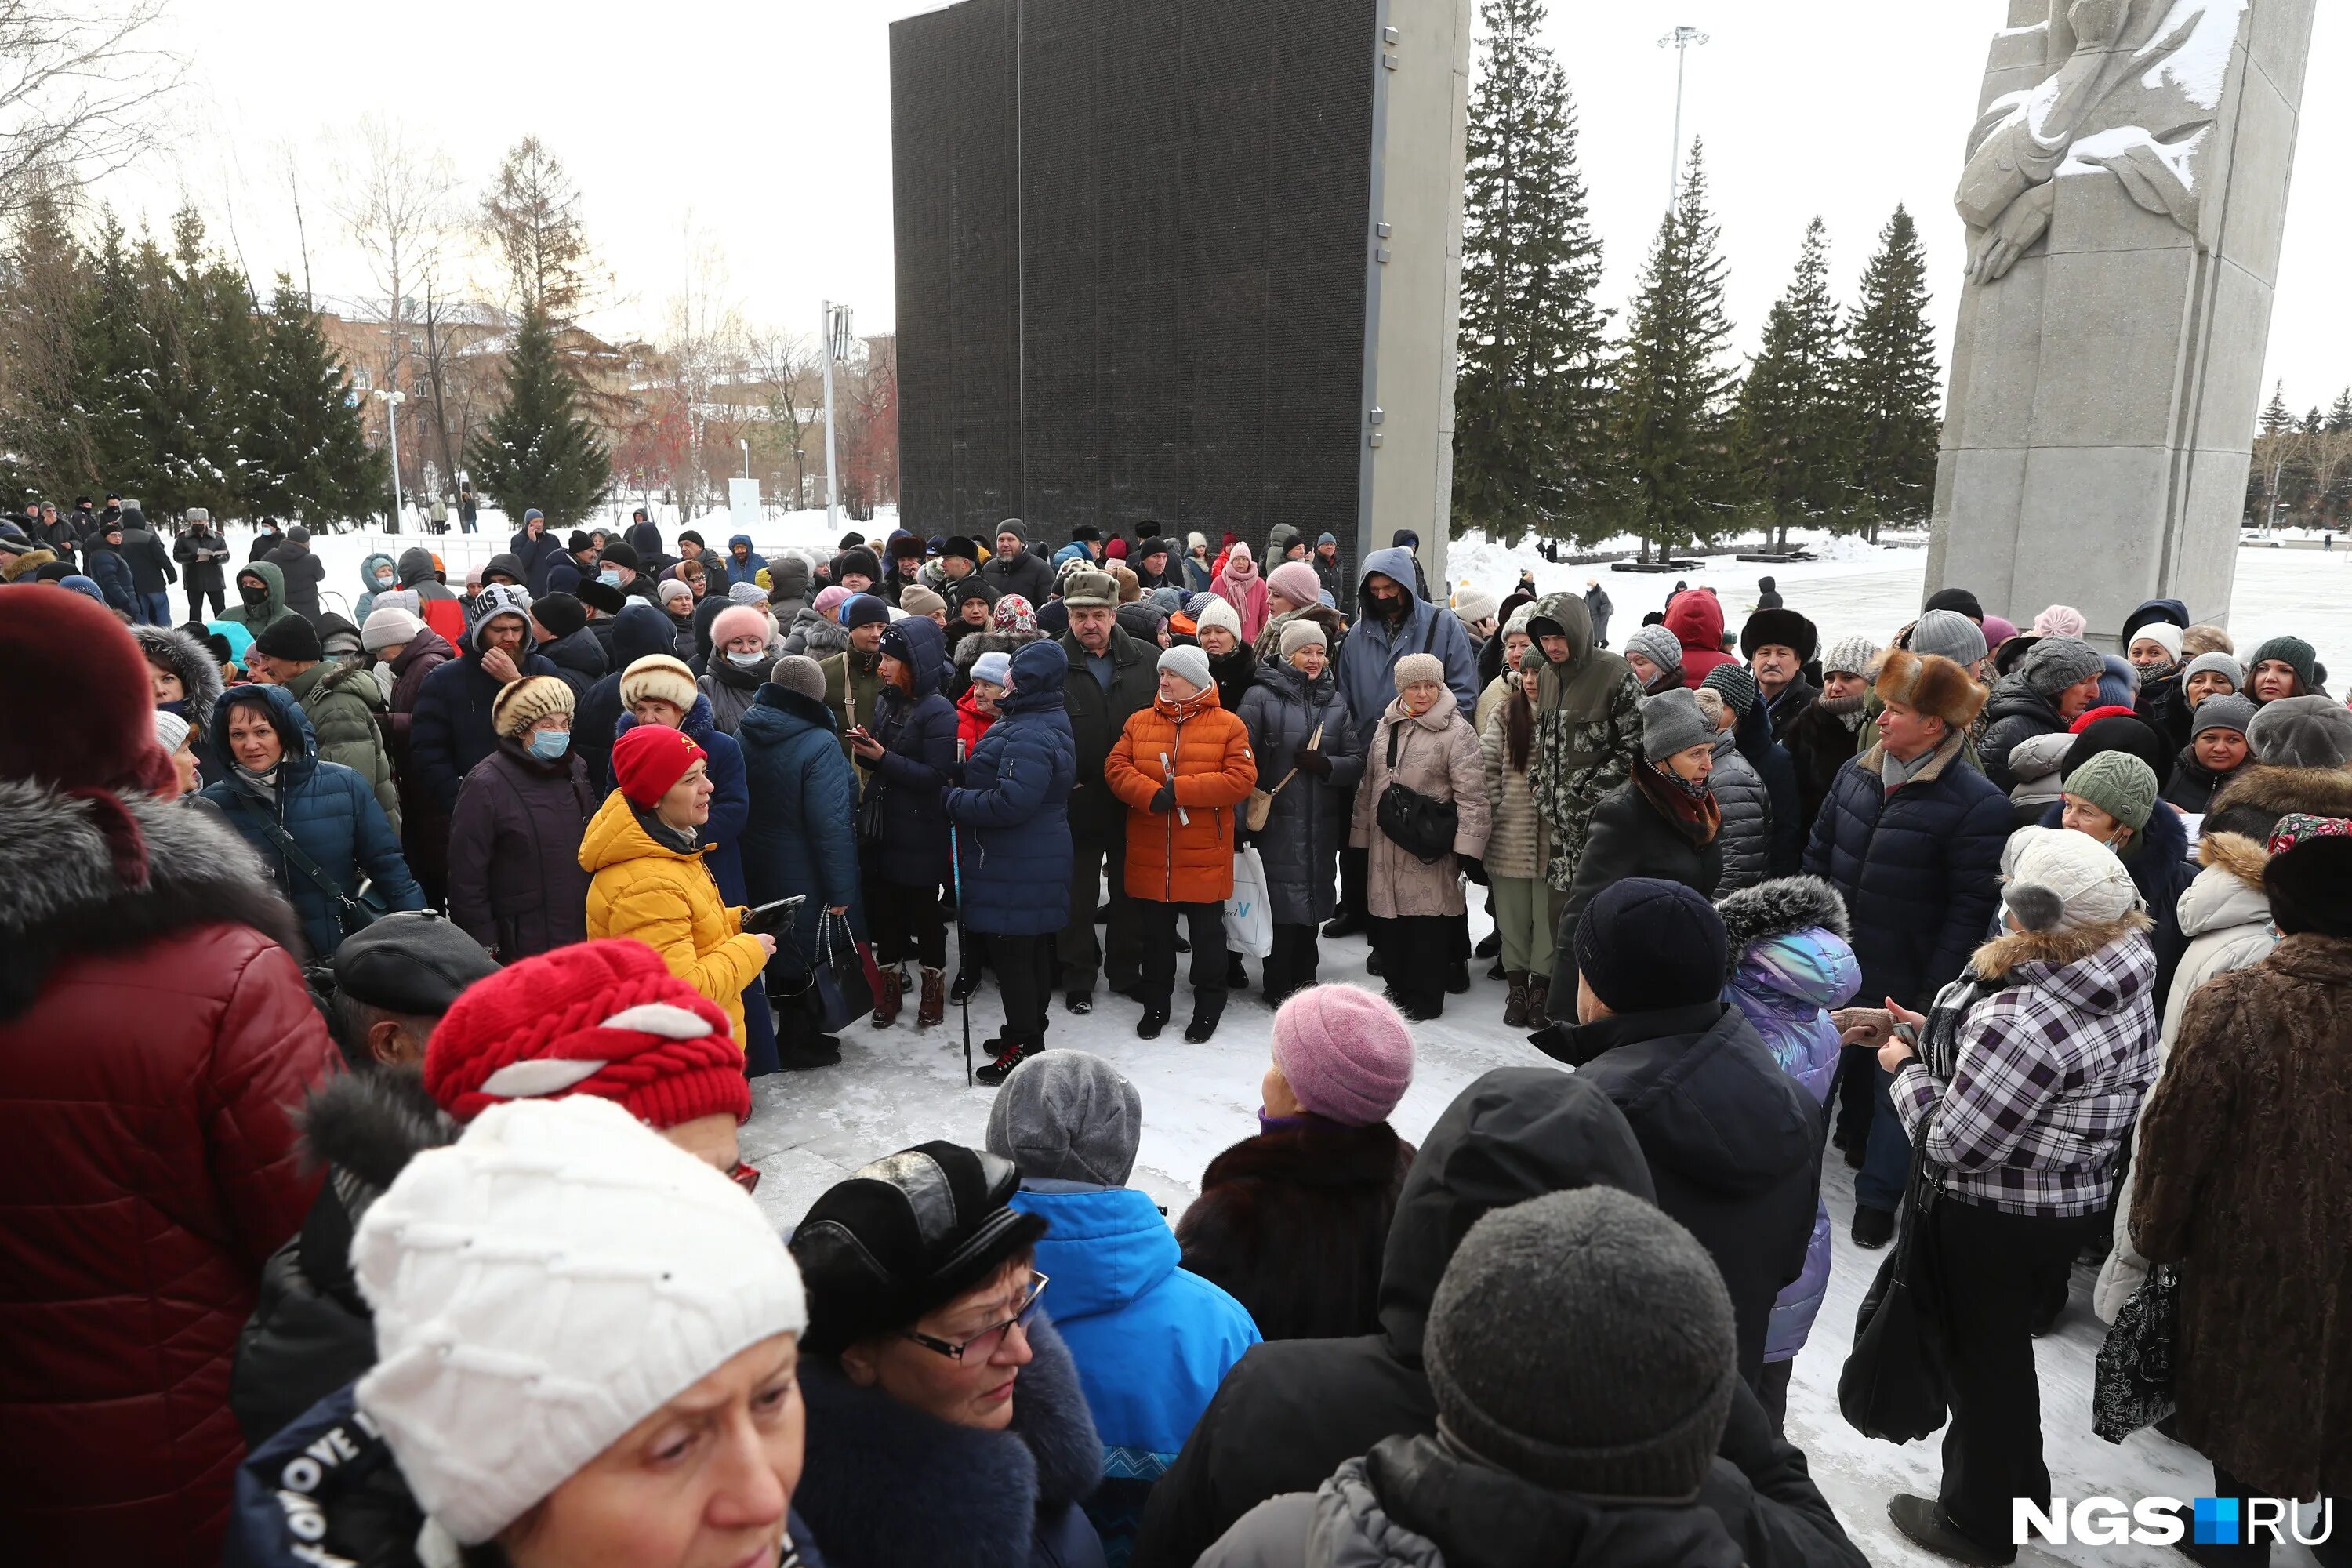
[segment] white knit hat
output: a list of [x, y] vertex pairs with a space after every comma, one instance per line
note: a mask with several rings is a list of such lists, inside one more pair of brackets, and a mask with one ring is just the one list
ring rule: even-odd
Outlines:
[[2165, 621], [2153, 621], [2143, 625], [2133, 632], [2130, 641], [2134, 643], [2145, 639], [2157, 642], [2171, 660], [2178, 661], [2182, 655], [2184, 643], [2184, 629]]
[[1821, 664], [1824, 673], [1839, 672], [1862, 676], [1867, 676], [1880, 650], [1869, 638], [1860, 636], [1847, 636], [1832, 642], [1822, 655]]
[[396, 605], [383, 605], [381, 601], [385, 595], [380, 595], [377, 603], [362, 628], [362, 645], [366, 651], [375, 652], [384, 647], [412, 642], [424, 629], [423, 622], [414, 613]]
[[2137, 905], [2138, 894], [2125, 867], [2111, 850], [2088, 835], [2073, 830], [2031, 826], [2018, 829], [2004, 848], [2003, 902], [2023, 930], [2063, 931], [2115, 920]]
[[179, 715], [162, 709], [153, 710], [153, 722], [157, 742], [161, 749], [168, 754], [177, 752], [188, 737], [190, 727], [186, 720]]
[[492, 1106], [452, 1145], [417, 1154], [362, 1220], [352, 1247], [354, 1273], [373, 1312], [379, 1361], [356, 1384], [357, 1404], [383, 1431], [407, 1482], [435, 1525], [466, 1546], [492, 1539], [647, 1415], [745, 1348], [807, 1323], [801, 1278], [779, 1235], [743, 1189], [600, 1097], [584, 1096]]
[[1220, 595], [1207, 595], [1195, 600], [1192, 611], [1197, 631], [1221, 626], [1231, 632], [1238, 640], [1242, 636], [1242, 622], [1235, 607]]
[[1495, 618], [1499, 612], [1500, 597], [1486, 590], [1465, 585], [1456, 591], [1453, 608], [1457, 617], [1467, 626]]

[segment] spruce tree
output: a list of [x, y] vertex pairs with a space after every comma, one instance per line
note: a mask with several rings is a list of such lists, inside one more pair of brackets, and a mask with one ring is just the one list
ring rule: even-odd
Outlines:
[[1605, 329], [1609, 314], [1593, 302], [1601, 270], [1601, 246], [1591, 230], [1578, 155], [1578, 122], [1565, 75], [1552, 52], [1537, 41], [1545, 15], [1544, 0], [1484, 0], [1485, 60], [1469, 117], [1454, 463], [1454, 531], [1475, 527], [1513, 543], [1531, 526], [1547, 534], [1570, 534], [1590, 512], [1606, 468]]
[[2273, 437], [2292, 432], [2295, 419], [2284, 401], [2284, 384], [2282, 381], [2274, 384], [2273, 395], [2261, 416], [2259, 433], [2265, 437]]
[[531, 506], [543, 511], [551, 531], [576, 526], [604, 496], [611, 481], [609, 452], [576, 409], [576, 385], [557, 353], [552, 331], [543, 312], [532, 309], [524, 315], [508, 368], [506, 405], [470, 441], [467, 456], [475, 489], [516, 519]]
[[1642, 556], [1717, 535], [1729, 524], [1738, 497], [1738, 479], [1729, 450], [1730, 395], [1736, 377], [1724, 358], [1732, 330], [1722, 307], [1727, 267], [1717, 252], [1719, 231], [1707, 209], [1702, 145], [1696, 141], [1675, 207], [1663, 222], [1644, 268], [1616, 376], [1615, 428], [1626, 493], [1625, 520], [1642, 541]]
[[1900, 205], [1880, 234], [1880, 247], [1864, 273], [1859, 303], [1850, 322], [1842, 373], [1856, 507], [1843, 515], [1847, 525], [1865, 524], [1874, 539], [1878, 524], [1923, 525], [1931, 511], [1941, 425], [1942, 373], [1937, 362], [1933, 330], [1929, 324], [1926, 257], [1914, 221]]
[[349, 374], [328, 343], [306, 296], [281, 272], [263, 329], [258, 376], [268, 395], [259, 403], [251, 442], [251, 506], [254, 512], [314, 523], [364, 520], [391, 508], [391, 479], [386, 454], [367, 445]]
[[1830, 292], [1828, 246], [1824, 223], [1815, 216], [1807, 230], [1790, 289], [1771, 309], [1760, 349], [1739, 391], [1736, 447], [1743, 482], [1762, 513], [1766, 535], [1784, 549], [1789, 527], [1832, 524], [1851, 510], [1849, 469], [1853, 447], [1842, 384], [1843, 331], [1839, 309]]
[[2340, 393], [2328, 413], [2326, 424], [2326, 433], [2336, 434], [2352, 432], [2352, 387], [2348, 387]]

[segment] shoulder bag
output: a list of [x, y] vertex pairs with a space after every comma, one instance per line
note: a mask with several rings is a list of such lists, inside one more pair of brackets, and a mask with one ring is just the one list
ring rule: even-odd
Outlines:
[[[1381, 793], [1376, 807], [1376, 822], [1385, 836], [1425, 864], [1433, 864], [1451, 852], [1458, 830], [1458, 811], [1455, 802], [1437, 799], [1391, 779]], [[1386, 762], [1392, 773], [1399, 756], [1403, 722], [1390, 723]]]
[[782, 1005], [798, 1010], [816, 1035], [835, 1036], [874, 1009], [874, 990], [846, 916], [820, 911], [819, 952], [814, 963], [799, 951], [795, 930], [793, 945], [805, 968], [805, 984], [797, 993], [778, 993]]
[[1937, 1200], [1935, 1167], [1925, 1152], [1933, 1118], [1920, 1125], [1903, 1200], [1899, 1237], [1865, 1295], [1858, 1314], [1852, 1348], [1840, 1374], [1837, 1398], [1847, 1423], [1864, 1436], [1898, 1443], [1927, 1436], [1946, 1424], [1949, 1391], [1942, 1356], [1943, 1315], [1929, 1248], [1923, 1234]]
[[346, 938], [391, 912], [389, 906], [373, 889], [372, 882], [363, 882], [356, 897], [346, 891], [339, 882], [325, 873], [273, 816], [252, 812], [250, 798], [240, 795], [236, 803], [242, 814], [259, 823], [289, 865], [313, 883], [326, 897]]
[[[1295, 764], [1271, 790], [1253, 789], [1245, 803], [1243, 821], [1245, 830], [1254, 833], [1264, 830], [1269, 816], [1273, 799], [1296, 775], [1297, 770]], [[1304, 749], [1312, 750], [1318, 747], [1324, 726], [1318, 722], [1308, 737]]]

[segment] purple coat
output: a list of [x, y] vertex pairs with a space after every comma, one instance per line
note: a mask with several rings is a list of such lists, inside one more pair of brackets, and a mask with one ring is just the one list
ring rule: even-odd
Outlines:
[[497, 750], [466, 774], [453, 815], [448, 837], [448, 891], [451, 917], [504, 964], [586, 940], [585, 901], [591, 879], [578, 857], [584, 826], [601, 803], [589, 783], [585, 762], [569, 752], [554, 765], [540, 762], [511, 739], [500, 739]]
[[[1785, 1070], [1820, 1101], [1825, 1103], [1841, 1055], [1839, 1032], [1828, 1015], [1852, 999], [1861, 982], [1860, 968], [1846, 940], [1847, 914], [1835, 889], [1816, 877], [1794, 877], [1766, 881], [1720, 900], [1733, 967], [1722, 997], [1741, 1011]], [[1775, 1298], [1764, 1354], [1767, 1362], [1792, 1359], [1806, 1342], [1826, 1291], [1831, 1266], [1831, 1225], [1825, 1205], [1819, 1205], [1802, 1273]]]

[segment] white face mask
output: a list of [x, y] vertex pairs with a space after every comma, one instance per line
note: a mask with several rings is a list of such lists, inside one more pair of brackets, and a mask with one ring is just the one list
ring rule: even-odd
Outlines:
[[756, 651], [752, 652], [731, 652], [727, 655], [728, 659], [739, 668], [749, 669], [756, 668], [763, 662], [766, 657], [764, 652]]

